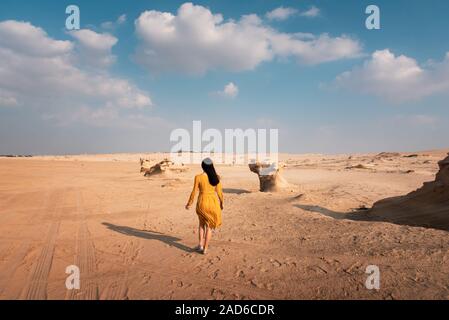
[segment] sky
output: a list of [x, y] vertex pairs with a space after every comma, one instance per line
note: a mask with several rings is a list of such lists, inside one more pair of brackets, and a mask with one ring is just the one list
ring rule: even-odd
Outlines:
[[[51, 1], [1, 0], [0, 5], [0, 154], [66, 154], [169, 151], [174, 142], [170, 142], [170, 133], [177, 128], [192, 130], [192, 121], [201, 120], [203, 129], [262, 129], [275, 128], [279, 130], [279, 151], [295, 153], [341, 153], [426, 150], [448, 147], [449, 123], [449, 25], [447, 0], [345, 0], [293, 0], [289, 1], [271, 0], [155, 1], [139, 0]], [[380, 30], [368, 30], [365, 25], [367, 5], [376, 4], [380, 10]], [[80, 30], [66, 30], [67, 5], [77, 5], [80, 10]]]

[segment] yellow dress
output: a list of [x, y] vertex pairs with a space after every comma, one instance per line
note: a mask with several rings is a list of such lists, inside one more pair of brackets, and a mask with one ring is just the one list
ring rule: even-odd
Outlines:
[[201, 223], [206, 224], [211, 228], [215, 229], [221, 226], [222, 222], [220, 202], [223, 203], [223, 199], [222, 186], [220, 181], [217, 186], [213, 186], [209, 183], [208, 176], [204, 173], [196, 176], [195, 177], [193, 190], [192, 191], [188, 202], [188, 206], [191, 206], [193, 203], [197, 192], [199, 189], [199, 194], [196, 209], [197, 214]]

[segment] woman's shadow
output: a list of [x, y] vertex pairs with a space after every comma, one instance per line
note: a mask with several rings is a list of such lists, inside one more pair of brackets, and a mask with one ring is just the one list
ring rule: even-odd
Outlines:
[[181, 241], [181, 239], [163, 234], [155, 231], [148, 230], [141, 230], [130, 227], [124, 226], [120, 226], [105, 222], [101, 223], [109, 229], [116, 232], [130, 236], [132, 236], [150, 240], [157, 240], [174, 247], [189, 253], [194, 251], [193, 249], [182, 244], [177, 241]]

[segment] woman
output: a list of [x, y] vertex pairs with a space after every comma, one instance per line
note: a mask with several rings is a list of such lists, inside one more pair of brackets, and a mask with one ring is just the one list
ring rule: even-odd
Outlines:
[[185, 208], [188, 210], [194, 201], [196, 193], [199, 189], [199, 194], [196, 209], [199, 221], [199, 244], [195, 249], [203, 254], [207, 253], [209, 243], [212, 234], [212, 230], [217, 228], [222, 224], [221, 211], [223, 208], [223, 196], [220, 178], [216, 173], [212, 160], [209, 157], [203, 160], [201, 165], [204, 172], [201, 174], [195, 176], [194, 186], [187, 204]]

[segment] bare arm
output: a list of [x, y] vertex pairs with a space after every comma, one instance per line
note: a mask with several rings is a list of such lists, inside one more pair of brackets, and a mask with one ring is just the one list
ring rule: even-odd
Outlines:
[[194, 202], [196, 193], [199, 187], [199, 180], [197, 176], [196, 176], [194, 181], [194, 185], [191, 193], [187, 204], [186, 205], [186, 209], [189, 209], [190, 207], [193, 203]]
[[224, 200], [222, 188], [221, 182], [220, 181], [216, 187], [216, 191], [220, 201], [220, 206], [222, 210], [224, 206]]

